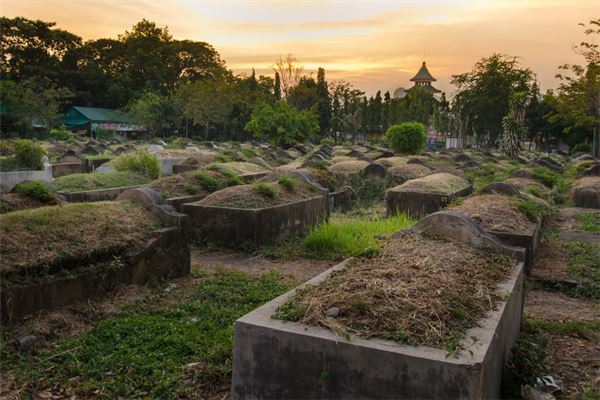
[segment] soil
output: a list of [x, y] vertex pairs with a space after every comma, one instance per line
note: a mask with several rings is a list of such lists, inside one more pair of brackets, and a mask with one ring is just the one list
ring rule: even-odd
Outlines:
[[561, 209], [554, 219], [554, 223], [563, 231], [583, 231], [582, 225], [580, 220], [575, 217], [579, 214], [587, 213], [590, 214], [597, 214], [600, 219], [600, 210], [596, 209], [582, 208], [564, 208], [566, 209]]
[[226, 163], [223, 163], [222, 166], [235, 173], [241, 175], [260, 173], [264, 173], [269, 171], [267, 169], [259, 165], [253, 163], [245, 162], [230, 162]]
[[466, 198], [461, 203], [450, 208], [451, 210], [463, 212], [467, 214], [480, 223], [481, 226], [484, 230], [494, 232], [505, 232], [529, 235], [533, 233], [536, 225], [529, 220], [517, 207], [511, 204], [510, 197], [502, 195], [492, 194], [485, 194]]
[[408, 180], [413, 179], [420, 178], [425, 176], [431, 174], [431, 169], [423, 165], [417, 164], [406, 164], [402, 165], [396, 165], [389, 168], [388, 171], [395, 179], [402, 183]]
[[[49, 205], [49, 204], [40, 201], [29, 197], [19, 193], [8, 193], [0, 195], [0, 214], [21, 210], [37, 208]], [[53, 201], [51, 204], [55, 204]]]
[[531, 271], [531, 278], [546, 281], [553, 281], [557, 282], [564, 281], [574, 281], [570, 275], [567, 270], [569, 259], [566, 248], [557, 240], [551, 240], [544, 238], [536, 252]]
[[550, 191], [546, 186], [536, 180], [524, 178], [510, 178], [505, 180], [506, 182], [512, 184], [517, 187], [521, 191], [526, 191], [530, 189], [537, 191], [545, 196], [547, 196]]
[[308, 280], [333, 266], [337, 262], [331, 261], [327, 261], [307, 259], [289, 260], [273, 260], [259, 254], [258, 255], [232, 251], [223, 251], [212, 253], [207, 253], [195, 247], [192, 247], [191, 255], [192, 271], [209, 271], [217, 267], [221, 267], [243, 272], [256, 276], [268, 271], [275, 269], [280, 271], [285, 275], [289, 275], [294, 278], [297, 282], [304, 282]]
[[536, 319], [556, 322], [575, 321], [583, 321], [596, 322], [600, 321], [600, 302], [594, 300], [582, 298], [574, 298], [560, 292], [543, 290], [531, 290], [527, 292], [525, 301], [526, 303], [525, 311], [527, 315]]
[[[208, 191], [204, 190], [201, 185], [201, 181], [197, 177], [197, 171], [188, 171], [179, 174], [175, 174], [161, 178], [155, 181], [153, 181], [149, 188], [151, 188], [159, 193], [165, 198], [195, 195], [208, 195]], [[223, 179], [223, 177], [218, 171], [207, 171], [204, 173], [216, 179]]]
[[[562, 335], [545, 332], [544, 336], [548, 339], [550, 351], [545, 361], [545, 365], [550, 375], [562, 381], [562, 392], [556, 394], [557, 400], [568, 399], [587, 399], [597, 398], [600, 394], [600, 335], [597, 333], [582, 337], [578, 335]], [[595, 397], [584, 392], [584, 388], [590, 389], [595, 386]]]
[[[358, 258], [350, 261], [346, 269], [336, 273], [320, 284], [302, 290], [278, 310], [278, 317], [306, 324], [325, 327], [345, 335], [356, 334], [367, 338], [376, 337], [412, 344], [444, 348], [451, 342], [456, 343], [462, 339], [467, 329], [471, 328], [493, 308], [497, 299], [496, 285], [510, 270], [513, 261], [487, 250], [478, 249], [463, 243], [431, 239], [415, 234], [408, 234], [388, 240], [377, 254], [370, 258]], [[327, 317], [326, 311], [335, 307], [340, 311], [335, 318]]]
[[575, 183], [574, 187], [577, 188], [585, 189], [589, 189], [597, 191], [600, 191], [600, 177], [585, 177], [576, 180]]

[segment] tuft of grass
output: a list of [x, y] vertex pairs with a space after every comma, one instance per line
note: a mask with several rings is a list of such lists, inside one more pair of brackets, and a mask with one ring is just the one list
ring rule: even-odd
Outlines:
[[257, 156], [256, 152], [252, 149], [246, 148], [247, 149], [242, 149], [242, 153], [246, 158], [250, 158], [255, 157]]
[[312, 229], [308, 236], [302, 243], [303, 252], [310, 257], [321, 259], [340, 259], [372, 253], [377, 250], [381, 242], [376, 236], [382, 234], [393, 233], [399, 230], [412, 226], [415, 222], [405, 214], [399, 214], [393, 217], [385, 218], [363, 219], [340, 219], [332, 218], [327, 222], [323, 223]]
[[122, 171], [123, 172], [115, 171], [117, 172], [99, 173], [82, 173], [69, 175], [57, 178], [53, 184], [57, 191], [68, 192], [72, 192], [120, 187], [144, 185], [151, 180], [147, 177], [136, 172]]
[[511, 203], [515, 206], [532, 222], [536, 223], [540, 220], [546, 215], [547, 211], [542, 204], [531, 199], [525, 199], [514, 196], [511, 199]]
[[123, 154], [112, 161], [111, 164], [115, 169], [117, 171], [126, 171], [138, 173], [146, 176], [152, 179], [157, 179], [161, 174], [161, 168], [160, 163], [157, 157], [149, 153], [145, 150], [139, 150], [135, 153], [127, 153]]
[[105, 398], [170, 398], [207, 397], [214, 391], [226, 393], [230, 378], [233, 335], [233, 322], [241, 316], [290, 289], [291, 285], [283, 282], [279, 273], [273, 271], [256, 278], [239, 272], [220, 270], [197, 285], [173, 291], [167, 298], [162, 296], [151, 301], [142, 300], [124, 308], [119, 316], [111, 317], [98, 322], [90, 331], [64, 341], [57, 346], [42, 349], [35, 354], [18, 354], [9, 345], [2, 345], [2, 370], [12, 372], [18, 384], [28, 388], [28, 392], [37, 392], [54, 387], [66, 388], [69, 393], [82, 398], [97, 397], [99, 392]]
[[581, 213], [576, 216], [581, 225], [582, 230], [588, 232], [600, 232], [600, 214], [590, 213]]
[[278, 183], [282, 186], [289, 192], [293, 192], [295, 189], [297, 184], [297, 180], [295, 178], [285, 175], [281, 175], [278, 179]]
[[16, 192], [21, 194], [25, 196], [39, 201], [43, 203], [52, 203], [56, 201], [56, 196], [50, 190], [48, 185], [44, 182], [36, 181], [30, 182], [25, 182], [17, 184], [15, 188]]
[[277, 189], [264, 183], [265, 182], [258, 182], [254, 184], [254, 190], [258, 193], [269, 198], [274, 199], [276, 198], [277, 194]]

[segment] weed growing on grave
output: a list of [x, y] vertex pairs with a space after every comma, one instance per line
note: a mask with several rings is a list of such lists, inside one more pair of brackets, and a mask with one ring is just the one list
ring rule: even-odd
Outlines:
[[56, 196], [49, 189], [48, 184], [42, 182], [36, 181], [31, 182], [26, 182], [17, 184], [15, 188], [16, 192], [21, 194], [32, 199], [37, 200], [43, 203], [52, 203], [56, 201]]
[[259, 182], [254, 184], [254, 190], [258, 193], [269, 198], [274, 199], [276, 198], [277, 194], [277, 190], [275, 187], [267, 185], [268, 184], [261, 182]]
[[348, 219], [332, 218], [327, 222], [323, 223], [312, 229], [302, 245], [304, 253], [310, 257], [321, 259], [339, 259], [372, 253], [378, 248], [380, 241], [376, 235], [391, 233], [412, 226], [415, 222], [405, 214], [399, 214], [393, 217], [385, 218], [361, 219], [356, 218]]
[[580, 223], [583, 231], [590, 232], [600, 232], [600, 214], [590, 213], [579, 213], [576, 217]]
[[600, 245], [583, 242], [574, 242], [569, 244], [567, 248], [569, 256], [568, 271], [579, 284], [578, 292], [585, 297], [600, 299]]
[[281, 175], [278, 179], [278, 183], [285, 188], [288, 192], [292, 192], [295, 190], [297, 183], [296, 179], [292, 177], [285, 175]]

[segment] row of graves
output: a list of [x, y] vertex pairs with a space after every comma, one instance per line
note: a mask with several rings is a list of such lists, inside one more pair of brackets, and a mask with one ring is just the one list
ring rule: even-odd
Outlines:
[[[516, 161], [495, 152], [470, 150], [424, 152], [417, 156], [400, 156], [385, 148], [366, 144], [358, 146], [300, 145], [286, 149], [255, 143], [187, 143], [177, 149], [168, 149], [165, 143], [147, 144], [110, 143], [96, 155], [145, 149], [161, 159], [162, 177], [124, 186], [115, 178], [115, 187], [94, 187], [94, 180], [83, 191], [76, 187], [60, 188], [61, 181], [77, 175], [93, 176], [116, 174], [109, 161], [55, 179], [57, 205], [35, 205], [0, 215], [2, 234], [2, 323], [17, 325], [27, 316], [100, 296], [126, 284], [186, 276], [190, 271], [190, 243], [204, 242], [255, 248], [303, 235], [327, 220], [332, 211], [352, 208], [365, 182], [375, 182], [386, 190], [383, 200], [388, 217], [404, 212], [419, 222], [409, 228], [385, 237], [383, 247], [373, 254], [346, 260], [235, 321], [231, 398], [496, 398], [500, 397], [502, 370], [521, 331], [526, 277], [531, 276], [551, 286], [566, 284], [576, 288], [580, 283], [535, 267], [544, 224], [560, 215], [560, 240], [600, 244], [600, 234], [581, 229], [578, 214], [600, 216], [600, 162], [587, 154], [574, 159], [560, 152], [549, 155], [526, 152]], [[58, 158], [57, 170], [68, 170], [63, 164], [76, 163], [77, 151], [71, 147]]]

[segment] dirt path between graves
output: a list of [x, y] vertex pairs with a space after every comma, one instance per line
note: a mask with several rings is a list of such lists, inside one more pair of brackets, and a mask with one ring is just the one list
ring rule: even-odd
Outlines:
[[228, 250], [217, 252], [207, 253], [196, 247], [191, 247], [191, 257], [192, 271], [211, 271], [217, 267], [232, 269], [250, 274], [256, 276], [274, 269], [292, 277], [298, 282], [303, 282], [313, 277], [326, 270], [338, 262], [332, 261], [328, 261], [304, 259], [290, 260], [273, 260], [259, 254], [250, 254], [238, 251]]

